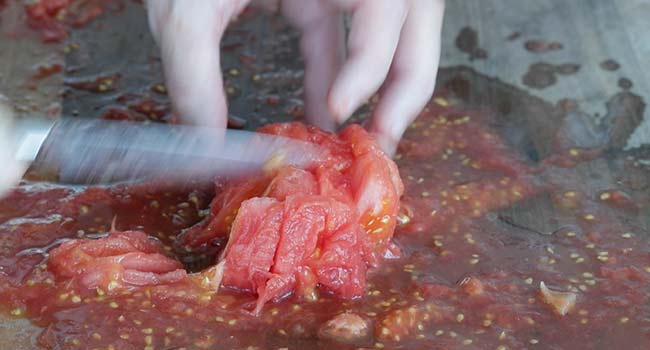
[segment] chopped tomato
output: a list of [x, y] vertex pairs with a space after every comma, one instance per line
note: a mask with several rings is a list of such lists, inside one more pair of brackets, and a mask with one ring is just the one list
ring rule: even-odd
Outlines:
[[235, 286], [241, 289], [254, 291], [263, 286], [265, 281], [261, 281], [267, 279], [274, 260], [276, 247], [279, 241], [279, 230], [283, 216], [281, 205], [275, 199], [267, 198], [256, 198], [244, 202], [239, 210], [243, 218], [235, 221], [232, 233], [226, 249], [226, 266], [228, 273], [224, 274], [223, 284]]
[[197, 248], [217, 238], [226, 236], [241, 204], [245, 200], [262, 194], [269, 184], [270, 179], [263, 177], [230, 183], [224, 188], [220, 192], [211, 203], [211, 207], [207, 219], [183, 232], [178, 238], [176, 243], [185, 247]]
[[277, 135], [295, 139], [305, 141], [319, 145], [324, 149], [329, 151], [330, 157], [324, 163], [339, 170], [349, 167], [352, 161], [352, 151], [350, 143], [334, 134], [323, 131], [315, 127], [299, 123], [280, 123], [276, 124], [272, 124], [262, 127], [258, 131], [264, 133]]
[[319, 338], [325, 339], [329, 339], [340, 342], [349, 343], [354, 343], [367, 338], [370, 332], [370, 322], [365, 318], [353, 313], [342, 313], [331, 319], [322, 325], [318, 332]]
[[66, 38], [68, 34], [66, 29], [64, 23], [57, 18], [60, 12], [72, 2], [71, 0], [49, 0], [47, 1], [37, 1], [28, 5], [26, 5], [25, 10], [27, 14], [27, 22], [29, 26], [40, 31], [44, 42], [58, 42]]
[[376, 263], [376, 255], [383, 255], [390, 245], [403, 188], [396, 165], [388, 158], [365, 130], [358, 126], [350, 126], [337, 135], [298, 123], [268, 125], [261, 132], [280, 135], [318, 144], [328, 152], [328, 156], [313, 168], [305, 169], [286, 167], [275, 170], [271, 175], [228, 183], [212, 203], [210, 217], [183, 234], [179, 241], [190, 248], [195, 248], [218, 237], [229, 234], [229, 241], [222, 258], [225, 263], [222, 284], [227, 287], [257, 293], [258, 299], [255, 313], [267, 302], [299, 291], [305, 297], [313, 297], [316, 287], [344, 298], [359, 297], [365, 293], [367, 267]]
[[284, 200], [289, 196], [295, 193], [299, 193], [309, 195], [314, 195], [318, 193], [318, 184], [316, 179], [313, 174], [305, 170], [299, 169], [292, 167], [288, 167], [283, 169], [280, 169], [275, 177], [270, 183], [267, 188], [265, 195], [280, 200]]
[[51, 251], [48, 263], [48, 268], [58, 279], [69, 280], [83, 288], [90, 289], [99, 288], [109, 293], [138, 286], [155, 285], [179, 282], [186, 278], [186, 272], [179, 263], [163, 254], [161, 245], [142, 232], [129, 231], [125, 232], [111, 232], [108, 236], [98, 239], [80, 239], [68, 241]]
[[67, 38], [69, 27], [81, 27], [103, 14], [106, 8], [113, 5], [119, 5], [119, 1], [113, 0], [85, 0], [81, 1], [65, 0], [36, 0], [26, 2], [25, 9], [27, 16], [27, 22], [30, 27], [39, 31], [44, 42], [59, 42]]
[[229, 243], [225, 252], [223, 285], [256, 292], [259, 297], [256, 311], [260, 311], [265, 302], [281, 297], [298, 289], [310, 294], [318, 284], [340, 296], [349, 298], [362, 295], [365, 289], [365, 278], [366, 266], [363, 256], [367, 248], [362, 245], [367, 243], [357, 237], [363, 234], [357, 223], [350, 225], [356, 218], [356, 212], [349, 205], [324, 196], [306, 196], [297, 195], [288, 197], [283, 202], [270, 198], [255, 198], [244, 202], [234, 223]]

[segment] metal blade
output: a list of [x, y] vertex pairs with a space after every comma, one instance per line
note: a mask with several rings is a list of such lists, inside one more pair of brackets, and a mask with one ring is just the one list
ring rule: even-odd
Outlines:
[[60, 182], [72, 184], [99, 184], [152, 179], [161, 179], [179, 182], [211, 181], [218, 177], [238, 176], [259, 170], [271, 161], [302, 167], [308, 166], [322, 156], [321, 150], [313, 144], [283, 137], [238, 130], [225, 130], [153, 123], [147, 124], [131, 122], [75, 118], [62, 118], [53, 128], [40, 151], [34, 164], [37, 169], [57, 170]]

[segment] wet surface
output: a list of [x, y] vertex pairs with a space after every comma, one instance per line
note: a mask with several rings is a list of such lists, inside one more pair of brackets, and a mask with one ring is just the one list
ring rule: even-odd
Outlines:
[[536, 63], [530, 66], [529, 69], [522, 78], [522, 81], [526, 86], [537, 89], [543, 89], [554, 85], [558, 79], [558, 75], [571, 75], [577, 73], [580, 68], [579, 64], [567, 63], [557, 65], [542, 62]]
[[[546, 2], [501, 0], [486, 2], [470, 0], [461, 2], [451, 2], [446, 5], [448, 15], [444, 28], [444, 36], [441, 61], [443, 66], [451, 66], [459, 64], [469, 64], [480, 73], [497, 77], [503, 81], [527, 91], [554, 104], [568, 98], [580, 102], [581, 109], [591, 115], [604, 115], [606, 111], [604, 102], [620, 90], [617, 84], [619, 76], [633, 79], [635, 92], [647, 99], [650, 95], [650, 77], [643, 58], [650, 56], [650, 42], [642, 39], [649, 28], [647, 20], [650, 10], [645, 0], [619, 0], [594, 2], [587, 0], [566, 1], [550, 0]], [[552, 88], [540, 89], [531, 89], [522, 83], [522, 77], [527, 72], [530, 65], [541, 61], [556, 65], [567, 62], [580, 64], [581, 70], [576, 74], [565, 78], [561, 76]], [[490, 54], [487, 60], [467, 61], [467, 55], [456, 47], [454, 40], [460, 31], [467, 26], [474, 28], [479, 34], [481, 44]], [[558, 41], [565, 47], [561, 50], [535, 54], [525, 49], [523, 43], [530, 40]], [[646, 119], [628, 141], [628, 147], [636, 147], [650, 140], [650, 122], [646, 111]], [[599, 64], [608, 59], [615, 60], [620, 66], [617, 74], [601, 69]], [[507, 40], [512, 33], [518, 33], [517, 40]]]
[[479, 40], [478, 33], [473, 28], [469, 27], [464, 27], [458, 34], [455, 43], [459, 50], [465, 53], [469, 56], [469, 60], [472, 61], [478, 59], [486, 59], [488, 56], [487, 51], [479, 46]]
[[562, 43], [557, 42], [553, 41], [554, 42], [548, 42], [543, 40], [537, 39], [532, 39], [534, 40], [529, 40], [524, 43], [524, 48], [530, 52], [537, 53], [543, 53], [547, 52], [560, 50], [564, 47]]
[[[343, 301], [321, 294], [315, 303], [292, 297], [267, 307], [259, 319], [239, 311], [251, 302], [251, 296], [224, 292], [213, 295], [195, 287], [154, 286], [121, 294], [85, 293], [58, 283], [48, 268], [39, 267], [44, 255], [65, 237], [100, 237], [116, 216], [118, 228], [151, 231], [166, 247], [180, 231], [198, 220], [210, 197], [208, 193], [158, 189], [150, 184], [84, 190], [26, 184], [8, 201], [0, 202], [4, 260], [3, 292], [14, 316], [26, 314], [46, 330], [37, 338], [42, 347], [54, 349], [82, 349], [88, 345], [114, 348], [227, 346], [235, 349], [258, 348], [353, 349], [364, 347], [427, 349], [437, 346], [451, 349], [508, 347], [520, 348], [541, 343], [564, 349], [604, 349], [611, 345], [644, 350], [650, 329], [644, 320], [650, 289], [650, 266], [643, 249], [648, 243], [648, 173], [604, 134], [566, 134], [567, 124], [578, 130], [587, 119], [572, 100], [556, 106], [465, 67], [441, 69], [439, 93], [408, 131], [396, 157], [406, 188], [396, 241], [402, 254], [370, 274], [368, 295], [354, 301]], [[339, 314], [356, 314], [370, 331], [350, 344], [330, 335], [323, 336], [323, 326]], [[622, 95], [612, 102], [608, 125], [624, 139], [636, 109], [634, 96]], [[578, 298], [566, 316], [559, 317], [539, 293], [539, 281]], [[593, 147], [577, 147], [574, 143], [596, 141]], [[553, 124], [544, 130], [529, 124]]]
[[507, 40], [509, 41], [513, 41], [516, 40], [521, 37], [521, 33], [519, 32], [512, 32], [511, 34], [507, 36]]
[[616, 61], [612, 59], [608, 59], [600, 63], [600, 67], [604, 70], [609, 71], [615, 71], [619, 69], [620, 68], [620, 64]]
[[623, 89], [626, 90], [628, 90], [632, 88], [633, 86], [633, 84], [631, 80], [627, 78], [620, 78], [618, 81], [618, 86]]
[[630, 92], [624, 91], [613, 96], [607, 103], [607, 113], [601, 122], [609, 131], [610, 145], [615, 148], [622, 148], [626, 146], [626, 141], [631, 133], [637, 128], [642, 121], [646, 106], [646, 104], [640, 96]]
[[[614, 95], [604, 103], [607, 111], [603, 117], [590, 115], [581, 110], [578, 101], [566, 99], [555, 104], [536, 98], [528, 93], [517, 89], [496, 79], [478, 75], [471, 69], [461, 67], [457, 68], [443, 68], [440, 72], [440, 86], [452, 91], [470, 106], [483, 106], [490, 105], [496, 109], [502, 136], [518, 149], [523, 151], [532, 161], [547, 156], [556, 142], [561, 142], [566, 147], [592, 148], [605, 147], [616, 149], [623, 149], [627, 140], [642, 121], [646, 105], [642, 97], [633, 93], [625, 91]], [[556, 135], [561, 135], [558, 141]], [[490, 90], [489, 94], [483, 93]]]

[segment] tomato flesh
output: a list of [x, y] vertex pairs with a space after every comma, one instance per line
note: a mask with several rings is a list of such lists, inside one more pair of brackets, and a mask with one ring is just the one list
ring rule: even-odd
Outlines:
[[80, 239], [67, 241], [51, 251], [48, 261], [48, 269], [55, 274], [58, 280], [66, 280], [82, 288], [91, 290], [100, 289], [106, 292], [111, 293], [126, 289], [132, 289], [139, 286], [167, 284], [183, 281], [188, 275], [179, 262], [164, 255], [160, 245], [144, 233], [135, 231], [129, 232], [111, 232], [105, 237], [98, 239]]
[[366, 131], [358, 126], [350, 126], [338, 134], [332, 134], [298, 123], [269, 125], [259, 131], [315, 143], [321, 146], [329, 156], [310, 169], [283, 167], [270, 174], [226, 184], [212, 204], [210, 217], [184, 233], [180, 239], [184, 245], [195, 248], [221, 235], [229, 235], [229, 241], [222, 258], [224, 262], [223, 287], [252, 292], [259, 296], [254, 312], [258, 314], [265, 303], [298, 292], [304, 297], [312, 297], [317, 288], [343, 298], [361, 297], [365, 292], [367, 268], [377, 263], [376, 255], [382, 255], [388, 248], [395, 227], [399, 201], [403, 188], [396, 165], [383, 152]]

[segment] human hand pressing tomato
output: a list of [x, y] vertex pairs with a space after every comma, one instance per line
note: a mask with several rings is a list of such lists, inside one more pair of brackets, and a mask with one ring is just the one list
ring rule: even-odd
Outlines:
[[[369, 127], [387, 153], [392, 154], [405, 129], [421, 110], [430, 98], [434, 89], [440, 53], [440, 39], [445, 0], [257, 0], [256, 2], [272, 10], [280, 12], [301, 31], [301, 51], [305, 60], [305, 97], [307, 121], [326, 130], [332, 130], [339, 124], [344, 122], [372, 95], [380, 90], [380, 99], [374, 111]], [[161, 50], [168, 90], [176, 111], [186, 123], [225, 128], [227, 124], [227, 105], [223, 87], [220, 63], [220, 40], [230, 20], [239, 14], [251, 0], [148, 0], [149, 20], [153, 35]], [[343, 17], [350, 13], [352, 20], [346, 51]]]

